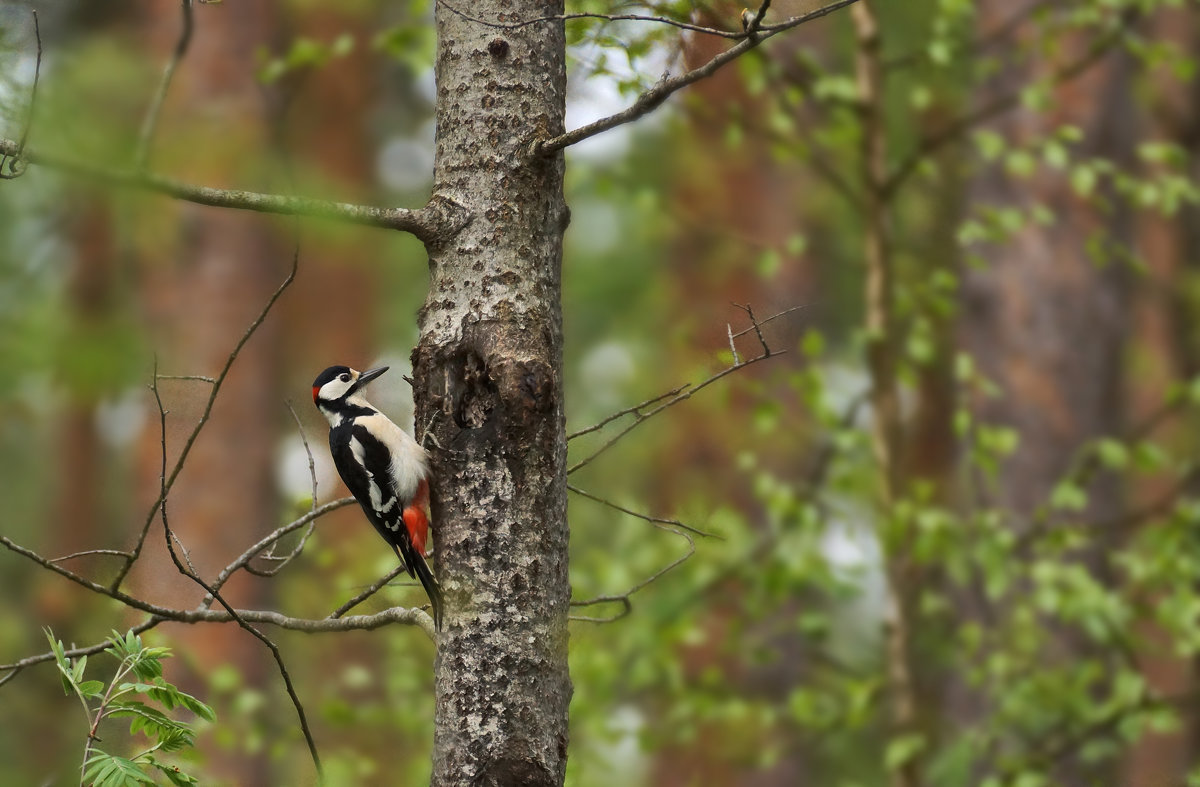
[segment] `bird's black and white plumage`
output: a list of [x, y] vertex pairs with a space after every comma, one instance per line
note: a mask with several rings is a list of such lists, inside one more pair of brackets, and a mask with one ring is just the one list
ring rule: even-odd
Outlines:
[[441, 589], [424, 558], [428, 529], [428, 464], [424, 449], [410, 436], [366, 400], [361, 389], [370, 381], [387, 371], [388, 366], [360, 372], [345, 366], [332, 366], [321, 373], [313, 383], [313, 401], [330, 423], [330, 450], [337, 470], [373, 526], [404, 562], [410, 575], [419, 579], [428, 594], [436, 627], [441, 628], [442, 604]]

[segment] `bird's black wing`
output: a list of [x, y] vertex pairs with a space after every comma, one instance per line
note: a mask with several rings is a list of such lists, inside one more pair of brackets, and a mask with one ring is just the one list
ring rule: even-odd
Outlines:
[[[390, 461], [386, 448], [363, 427], [355, 427], [351, 421], [330, 429], [330, 447], [335, 466], [346, 485], [360, 504], [369, 521], [384, 540], [397, 549], [403, 541], [407, 544], [409, 537], [402, 520], [403, 501], [398, 499], [391, 474], [380, 469], [389, 467]], [[352, 439], [361, 445], [362, 462], [355, 456]], [[412, 566], [406, 565], [410, 576], [415, 576]], [[371, 467], [377, 468], [375, 472], [369, 471]]]
[[[403, 509], [410, 501], [400, 500], [390, 469], [390, 456], [386, 447], [364, 427], [348, 422], [331, 429], [330, 436], [331, 455], [342, 479], [360, 504], [368, 519], [377, 531], [392, 547], [404, 564], [410, 576], [419, 579], [430, 600], [436, 627], [441, 629], [442, 596], [440, 586], [425, 560], [412, 543], [403, 519]], [[358, 457], [354, 452], [354, 442], [360, 446]]]

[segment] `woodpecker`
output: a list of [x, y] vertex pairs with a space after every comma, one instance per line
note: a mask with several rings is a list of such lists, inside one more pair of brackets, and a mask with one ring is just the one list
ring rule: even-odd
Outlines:
[[360, 372], [345, 366], [331, 366], [318, 375], [313, 384], [313, 402], [330, 423], [329, 441], [332, 457], [339, 474], [361, 506], [368, 520], [402, 560], [409, 574], [419, 579], [430, 599], [435, 626], [440, 630], [442, 618], [442, 597], [440, 587], [425, 560], [428, 530], [429, 470], [425, 451], [413, 438], [370, 404], [361, 392], [364, 386], [387, 371], [387, 366]]

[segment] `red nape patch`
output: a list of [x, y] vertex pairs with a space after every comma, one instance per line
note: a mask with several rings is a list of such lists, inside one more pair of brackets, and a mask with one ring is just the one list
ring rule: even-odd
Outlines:
[[319, 388], [320, 387], [314, 386], [312, 390], [313, 394], [313, 400], [315, 404], [318, 400]]

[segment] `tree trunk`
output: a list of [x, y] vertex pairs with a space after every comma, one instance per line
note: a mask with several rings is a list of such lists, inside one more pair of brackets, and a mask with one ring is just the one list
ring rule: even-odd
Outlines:
[[[176, 228], [168, 248], [152, 260], [145, 259], [143, 305], [161, 352], [160, 373], [214, 375], [283, 275], [289, 252], [275, 241], [271, 228], [258, 217], [179, 203], [169, 215]], [[278, 510], [273, 473], [275, 444], [285, 415], [278, 414], [283, 396], [277, 385], [281, 335], [269, 322], [243, 350], [167, 504], [171, 524], [199, 574], [209, 579], [274, 521]], [[255, 45], [270, 38], [278, 23], [274, 13], [235, 13], [229, 6], [201, 5], [195, 9], [195, 31], [185, 67], [177, 72], [150, 161], [174, 159], [187, 140], [220, 138], [222, 134], [254, 138], [264, 133], [262, 91], [252, 79]], [[170, 632], [174, 646], [208, 671], [220, 664], [232, 664], [249, 685], [267, 682], [271, 657], [264, 647], [236, 626], [202, 627], [186, 626]], [[167, 552], [161, 521], [155, 520], [143, 556], [129, 578], [138, 595], [181, 609], [196, 605], [205, 592], [177, 571]], [[173, 463], [203, 407], [209, 388], [195, 382], [164, 381], [160, 384], [168, 414], [166, 436], [169, 463]], [[214, 776], [240, 784], [270, 783], [270, 761], [239, 746], [221, 756], [212, 769]], [[142, 500], [151, 501], [158, 493], [161, 471], [159, 424], [152, 400], [141, 454]], [[169, 51], [179, 33], [179, 4], [146, 4], [141, 22], [160, 51]], [[201, 181], [230, 182], [233, 172], [248, 166], [246, 159], [212, 147], [192, 164]], [[238, 607], [265, 606], [271, 587], [244, 573], [234, 576], [221, 592]], [[187, 105], [208, 108], [206, 113], [184, 112]]]
[[[1144, 357], [1139, 356], [1139, 376], [1132, 388], [1131, 410], [1147, 414], [1161, 406], [1163, 392], [1179, 382], [1191, 379], [1200, 371], [1200, 349], [1193, 283], [1200, 274], [1200, 208], [1186, 203], [1168, 216], [1151, 209], [1138, 214], [1138, 246], [1148, 270], [1148, 280], [1140, 286], [1135, 322]], [[1200, 712], [1190, 703], [1178, 707], [1181, 722], [1176, 729], [1147, 731], [1132, 749], [1127, 759], [1123, 782], [1133, 787], [1185, 783], [1200, 751]], [[1144, 77], [1155, 88], [1148, 101], [1150, 135], [1168, 140], [1186, 151], [1192, 179], [1200, 177], [1200, 81], [1179, 77], [1164, 63]], [[1172, 645], [1171, 635], [1152, 619], [1139, 620], [1139, 637], [1145, 642], [1137, 654], [1147, 683], [1157, 697], [1180, 697], [1194, 695], [1199, 682], [1196, 659], [1180, 655]], [[1162, 8], [1148, 21], [1149, 34], [1157, 41], [1172, 44], [1185, 56], [1193, 59], [1200, 48], [1200, 24], [1192, 8]], [[1138, 508], [1169, 493], [1176, 480], [1166, 475], [1140, 479], [1133, 490]], [[1163, 427], [1193, 433], [1195, 421], [1189, 418]], [[1189, 484], [1188, 497], [1200, 492], [1200, 484]], [[1158, 527], [1154, 519], [1140, 526]]]
[[[1122, 358], [1129, 325], [1129, 272], [1119, 254], [1132, 240], [1132, 214], [1125, 200], [1106, 195], [1107, 210], [1077, 196], [1060, 173], [1044, 171], [1022, 183], [992, 166], [971, 183], [971, 202], [982, 206], [1009, 207], [1040, 203], [1056, 218], [1046, 227], [1030, 221], [1006, 243], [981, 246], [976, 251], [987, 267], [964, 274], [960, 337], [985, 376], [997, 384], [1002, 394], [972, 403], [982, 421], [1012, 427], [1020, 437], [1017, 449], [1001, 469], [992, 503], [1010, 513], [1019, 532], [1029, 533], [1033, 515], [1068, 469], [1081, 446], [1097, 437], [1120, 434], [1123, 426]], [[991, 125], [1015, 146], [1028, 145], [1064, 124], [1079, 127], [1084, 135], [1077, 154], [1082, 159], [1105, 157], [1126, 168], [1135, 136], [1130, 59], [1119, 51], [1054, 91], [1052, 108], [1042, 113], [1020, 107]], [[1104, 584], [1114, 581], [1103, 558], [1119, 534], [1099, 526], [1118, 515], [1122, 503], [1119, 484], [1109, 482], [1090, 485], [1086, 516], [1096, 523], [1082, 558]], [[1046, 76], [1056, 63], [1040, 58], [1029, 63], [1012, 63], [976, 92], [982, 103]], [[1051, 779], [1060, 784], [1092, 784], [1100, 775], [1073, 752], [1055, 763]], [[980, 697], [962, 696], [950, 699], [947, 723], [958, 728], [983, 721], [989, 711]], [[1056, 625], [1051, 636], [1058, 658], [1081, 660], [1097, 653], [1067, 625]], [[989, 0], [978, 5], [981, 30], [996, 29], [1011, 13], [1011, 3]], [[1061, 43], [1064, 61], [1078, 58], [1088, 42], [1070, 36]], [[1013, 48], [1034, 35], [1034, 21], [1018, 27]], [[959, 609], [962, 620], [980, 619], [969, 601]], [[1109, 259], [1095, 259], [1097, 249]], [[1090, 247], [1085, 239], [1101, 240]]]
[[[437, 570], [448, 604], [436, 665], [436, 720], [433, 785], [561, 785], [565, 774], [568, 705], [571, 693], [567, 664], [568, 561], [560, 287], [562, 237], [568, 217], [562, 190], [562, 154], [531, 160], [528, 153], [534, 138], [562, 133], [565, 101], [565, 41], [561, 21], [549, 21], [510, 30], [487, 27], [439, 4], [437, 12], [437, 141], [434, 200], [453, 200], [471, 213], [471, 222], [454, 237], [429, 241], [431, 283], [420, 317], [421, 340], [413, 355], [418, 438], [428, 429], [440, 446], [431, 445], [432, 503]], [[499, 23], [562, 14], [562, 2], [488, 0], [471, 5], [470, 16]]]

